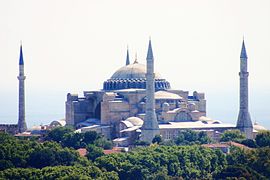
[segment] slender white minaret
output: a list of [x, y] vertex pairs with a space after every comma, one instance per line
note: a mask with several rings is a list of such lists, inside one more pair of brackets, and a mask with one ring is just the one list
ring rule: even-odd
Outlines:
[[240, 108], [237, 123], [237, 128], [243, 132], [244, 132], [247, 138], [252, 139], [253, 137], [253, 125], [251, 120], [250, 115], [248, 108], [248, 79], [249, 73], [247, 70], [247, 61], [248, 59], [245, 46], [244, 40], [243, 40], [241, 53], [240, 58], [240, 70], [239, 74], [240, 78]]
[[24, 81], [26, 78], [26, 76], [24, 74], [24, 62], [23, 57], [22, 44], [20, 47], [19, 70], [19, 76], [17, 77], [19, 81], [19, 106], [18, 123], [18, 131], [21, 133], [26, 131], [27, 129], [27, 127], [25, 119], [25, 96]]
[[144, 123], [141, 129], [142, 130], [141, 135], [141, 140], [144, 141], [151, 143], [154, 137], [160, 133], [155, 110], [155, 100], [154, 95], [155, 91], [154, 80], [154, 60], [151, 43], [151, 40], [149, 40], [149, 43], [147, 55], [146, 61], [147, 59], [147, 64], [146, 83], [146, 117], [145, 115]]

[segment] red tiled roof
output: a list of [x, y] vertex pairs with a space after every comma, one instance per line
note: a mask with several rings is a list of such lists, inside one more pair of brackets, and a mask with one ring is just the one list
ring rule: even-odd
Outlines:
[[40, 134], [36, 134], [24, 133], [20, 133], [13, 135], [16, 137], [40, 137], [41, 135]]
[[242, 144], [230, 141], [228, 142], [221, 143], [211, 144], [205, 144], [201, 145], [204, 147], [213, 148], [223, 148], [231, 146], [235, 146], [241, 148], [250, 149], [250, 148]]
[[243, 148], [250, 149], [250, 148], [242, 144], [231, 141], [229, 142], [227, 142], [225, 143], [231, 146], [235, 146], [241, 148]]
[[104, 154], [108, 154], [119, 153], [121, 152], [121, 150], [113, 149], [111, 150], [103, 150]]
[[201, 145], [204, 147], [213, 148], [225, 148], [230, 146], [226, 144], [222, 144], [218, 143], [216, 144], [205, 144]]

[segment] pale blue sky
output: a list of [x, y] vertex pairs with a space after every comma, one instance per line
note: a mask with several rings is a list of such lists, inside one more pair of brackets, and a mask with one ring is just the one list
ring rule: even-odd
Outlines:
[[64, 101], [67, 92], [80, 93], [85, 90], [93, 90], [102, 88], [102, 82], [107, 79], [119, 68], [124, 65], [127, 45], [129, 46], [132, 62], [137, 51], [139, 62], [145, 63], [147, 41], [151, 35], [154, 54], [156, 62], [155, 67], [158, 72], [171, 83], [173, 89], [206, 92], [208, 116], [228, 122], [235, 122], [238, 110], [239, 58], [242, 40], [245, 35], [246, 46], [249, 59], [250, 83], [250, 109], [252, 118], [270, 128], [270, 105], [270, 84], [269, 80], [270, 74], [270, 0], [196, 0], [185, 1], [181, 0], [169, 1], [147, 0], [138, 0], [134, 1], [124, 0], [116, 0], [112, 1], [98, 0], [73, 1], [69, 0], [0, 0], [0, 73], [1, 95], [0, 122], [11, 119], [16, 123], [17, 111], [17, 94], [18, 82], [16, 78], [18, 71], [18, 61], [20, 40], [22, 40], [24, 52], [27, 96], [27, 117], [40, 124], [43, 114], [52, 114], [51, 118], [64, 117]]

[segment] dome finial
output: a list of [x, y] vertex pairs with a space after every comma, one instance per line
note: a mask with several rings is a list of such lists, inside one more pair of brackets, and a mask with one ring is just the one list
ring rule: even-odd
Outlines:
[[137, 51], [135, 54], [135, 59], [134, 64], [137, 63], [138, 63], [137, 56]]

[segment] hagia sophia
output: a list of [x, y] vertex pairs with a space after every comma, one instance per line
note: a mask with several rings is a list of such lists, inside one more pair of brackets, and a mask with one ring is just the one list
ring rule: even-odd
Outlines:
[[[137, 140], [141, 140], [151, 142], [154, 136], [159, 134], [166, 140], [175, 138], [181, 130], [191, 129], [197, 131], [204, 131], [210, 136], [215, 139], [219, 138], [220, 134], [229, 129], [238, 129], [245, 133], [247, 138], [254, 138], [258, 130], [264, 129], [263, 127], [252, 123], [249, 113], [248, 106], [248, 85], [247, 56], [244, 40], [240, 56], [240, 106], [238, 119], [236, 125], [221, 122], [207, 117], [205, 93], [197, 91], [191, 92], [183, 90], [172, 89], [170, 83], [159, 73], [154, 71], [154, 54], [152, 48], [151, 39], [149, 41], [146, 60], [146, 64], [139, 62], [137, 58], [131, 61], [128, 49], [126, 57], [125, 65], [114, 72], [110, 78], [104, 81], [101, 90], [89, 91], [83, 91], [83, 98], [75, 94], [67, 93], [65, 119], [51, 122], [49, 127], [64, 126], [73, 126], [77, 132], [95, 131], [99, 132], [119, 146], [127, 146]], [[18, 77], [19, 83], [19, 117], [18, 124], [10, 125], [0, 125], [0, 130], [11, 131], [14, 133], [23, 132], [27, 130], [25, 118], [24, 95], [24, 65], [21, 46], [19, 66], [20, 73]]]
[[[206, 103], [205, 94], [201, 92], [195, 91], [191, 93], [189, 91], [173, 89], [168, 81], [157, 72], [154, 73], [154, 57], [150, 40], [147, 55], [147, 65], [138, 62], [137, 57], [132, 63], [129, 57], [129, 52], [127, 52], [125, 65], [114, 72], [110, 78], [103, 82], [103, 89], [95, 91], [84, 91], [84, 97], [79, 97], [75, 94], [68, 93], [66, 103], [66, 124], [74, 126], [80, 132], [92, 130], [100, 132], [120, 145], [126, 145], [141, 137], [143, 133], [143, 126], [150, 119], [156, 119], [158, 132], [153, 134], [160, 134], [165, 139], [172, 139], [178, 135], [179, 131], [186, 129], [205, 131], [212, 137], [218, 137], [220, 133], [224, 132], [225, 130], [238, 128], [244, 132], [248, 138], [253, 138], [255, 131], [248, 112], [247, 59], [245, 45], [243, 40], [240, 60], [241, 64], [240, 81], [241, 92], [240, 93], [240, 110], [237, 125], [224, 123], [220, 121], [208, 118], [206, 112]], [[147, 118], [147, 99], [151, 100], [151, 93], [146, 93], [152, 89], [147, 84], [150, 80], [150, 85], [153, 84], [154, 90], [153, 94], [154, 100], [154, 105], [152, 108], [155, 117]], [[152, 69], [153, 79], [149, 78]]]

